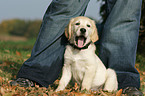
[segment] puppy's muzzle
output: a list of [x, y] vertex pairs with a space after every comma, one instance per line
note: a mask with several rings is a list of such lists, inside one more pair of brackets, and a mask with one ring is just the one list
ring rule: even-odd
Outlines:
[[85, 28], [81, 28], [80, 30], [81, 34], [85, 34], [86, 33], [86, 29]]
[[81, 35], [82, 36], [76, 36], [75, 41], [76, 39], [76, 45], [80, 48], [84, 47], [84, 45], [86, 41], [86, 40], [85, 36]]
[[80, 33], [79, 35], [75, 37], [76, 45], [77, 47], [81, 48], [85, 46], [86, 40], [87, 39], [85, 35], [86, 35], [86, 31], [88, 31], [84, 28], [81, 28], [79, 29]]

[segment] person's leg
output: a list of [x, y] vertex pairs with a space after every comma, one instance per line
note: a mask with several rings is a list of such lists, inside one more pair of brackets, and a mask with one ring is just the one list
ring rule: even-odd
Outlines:
[[35, 81], [45, 87], [48, 87], [48, 85], [53, 83], [58, 77], [62, 67], [63, 61], [63, 57], [65, 46], [67, 42], [67, 41], [64, 35], [64, 30], [68, 23], [70, 19], [70, 18], [82, 15], [84, 15], [85, 10], [90, 0], [53, 0], [49, 7], [48, 8], [44, 16], [43, 20], [37, 40], [33, 48], [31, 55], [31, 57], [25, 62], [24, 63], [18, 73], [17, 78], [26, 78]]
[[104, 27], [102, 34], [100, 38], [100, 51], [99, 55], [101, 59], [106, 66], [107, 67], [115, 69], [115, 70], [117, 73], [119, 85], [119, 89], [129, 87], [134, 87], [139, 88], [140, 86], [140, 77], [138, 72], [135, 68], [136, 51], [137, 47], [138, 38], [140, 21], [140, 16], [141, 6], [142, 0], [106, 0], [107, 6], [107, 13], [109, 13], [106, 21]]

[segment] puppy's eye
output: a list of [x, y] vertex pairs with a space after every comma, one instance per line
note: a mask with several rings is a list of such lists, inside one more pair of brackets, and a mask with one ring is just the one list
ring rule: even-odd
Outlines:
[[92, 27], [89, 25], [87, 25], [87, 27]]
[[80, 25], [80, 23], [76, 23], [75, 25]]

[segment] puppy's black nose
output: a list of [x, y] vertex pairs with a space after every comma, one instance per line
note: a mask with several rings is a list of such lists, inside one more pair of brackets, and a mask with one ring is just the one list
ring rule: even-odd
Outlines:
[[86, 29], [85, 28], [81, 28], [80, 30], [83, 35], [86, 31]]

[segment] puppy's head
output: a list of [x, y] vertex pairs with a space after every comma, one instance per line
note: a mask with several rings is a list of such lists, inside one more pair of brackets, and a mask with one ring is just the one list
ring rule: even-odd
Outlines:
[[98, 39], [97, 29], [94, 21], [86, 17], [80, 16], [81, 17], [72, 18], [69, 23], [65, 30], [65, 34], [71, 44], [73, 44], [79, 48], [81, 48], [85, 46], [90, 42], [93, 41], [91, 42], [96, 42]]

